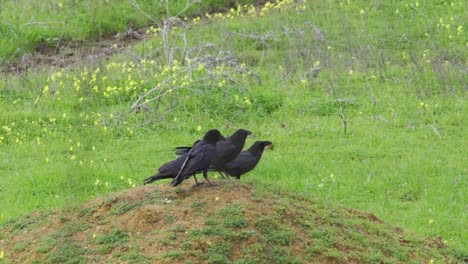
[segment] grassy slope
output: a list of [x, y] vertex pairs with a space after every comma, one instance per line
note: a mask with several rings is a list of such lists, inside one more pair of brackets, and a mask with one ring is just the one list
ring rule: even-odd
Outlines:
[[341, 208], [306, 194], [302, 195], [281, 191], [272, 186], [262, 187], [258, 183], [256, 189], [250, 184], [234, 182], [222, 182], [217, 186], [200, 186], [186, 188], [193, 183], [183, 184], [181, 189], [167, 186], [154, 186], [140, 187], [102, 197], [71, 210], [63, 211], [45, 212], [13, 221], [2, 229], [0, 239], [6, 242], [2, 246], [7, 252], [6, 259], [16, 263], [37, 262], [58, 263], [71, 262], [75, 263], [102, 262], [165, 263], [357, 263], [457, 263], [449, 248], [443, 246], [442, 241], [425, 239], [386, 224], [372, 214]]
[[[275, 150], [267, 154], [258, 169], [246, 177], [274, 183], [295, 191], [315, 193], [321, 198], [350, 207], [372, 212], [392, 223], [432, 237], [440, 236], [465, 255], [467, 236], [465, 204], [466, 182], [466, 115], [466, 55], [462, 21], [466, 21], [462, 1], [446, 4], [359, 2], [348, 3], [313, 1], [302, 10], [269, 10], [265, 16], [221, 19], [186, 30], [177, 28], [178, 33], [186, 33], [190, 48], [209, 42], [217, 45], [206, 53], [216, 54], [221, 50], [231, 50], [238, 59], [260, 76], [263, 84], [226, 66], [221, 69], [205, 67], [193, 72], [194, 78], [201, 78], [218, 70], [213, 83], [206, 80], [184, 86], [187, 67], [179, 63], [166, 69], [162, 65], [166, 62], [159, 38], [141, 44], [134, 51], [112, 60], [115, 64], [94, 65], [68, 70], [3, 77], [1, 81], [0, 109], [1, 131], [1, 199], [5, 205], [0, 213], [1, 220], [26, 214], [35, 209], [69, 206], [109, 192], [128, 188], [155, 171], [160, 162], [173, 158], [171, 150], [176, 145], [191, 143], [208, 128], [219, 127], [226, 135], [238, 127], [246, 127], [255, 132], [254, 139], [267, 139], [275, 142]], [[163, 86], [164, 92], [176, 86], [181, 88], [136, 114], [129, 112], [129, 107], [139, 94], [168, 79], [172, 86]], [[348, 122], [348, 133], [344, 134], [340, 117], [340, 105]], [[171, 39], [171, 48], [183, 45], [174, 34]], [[309, 77], [313, 67], [322, 69], [316, 78]], [[238, 83], [223, 82], [223, 71]], [[253, 38], [226, 33], [260, 34]], [[181, 62], [181, 56], [175, 49], [174, 56]], [[149, 124], [154, 119], [162, 121]]]
[[[38, 1], [22, 1], [6, 0], [1, 2], [0, 15], [0, 62], [15, 61], [38, 48], [47, 46], [54, 47], [66, 46], [70, 42], [101, 38], [124, 30], [130, 27], [134, 29], [151, 24], [159, 23], [166, 14], [174, 15], [185, 9], [186, 5], [189, 1], [171, 1], [166, 12], [166, 1], [157, 1], [139, 0], [135, 1], [119, 0], [111, 1], [107, 0], [91, 1], [93, 0], [75, 1], [54, 0]], [[236, 2], [243, 4], [255, 2], [251, 0], [231, 1], [205, 0], [200, 3], [191, 5], [185, 10], [185, 14], [197, 14], [209, 11], [223, 10]]]

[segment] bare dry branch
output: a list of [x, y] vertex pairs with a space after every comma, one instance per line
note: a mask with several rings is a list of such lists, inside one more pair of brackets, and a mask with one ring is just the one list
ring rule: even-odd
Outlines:
[[[261, 84], [261, 78], [252, 70], [243, 64], [239, 63], [231, 51], [212, 51], [216, 46], [210, 43], [205, 44], [195, 47], [189, 47], [187, 36], [184, 32], [175, 34], [173, 30], [176, 25], [186, 29], [189, 27], [178, 16], [185, 12], [192, 4], [199, 2], [199, 0], [192, 0], [175, 16], [169, 17], [163, 20], [161, 29], [162, 47], [164, 51], [166, 67], [171, 68], [177, 59], [182, 64], [177, 64], [176, 71], [172, 73], [168, 76], [156, 86], [139, 96], [131, 105], [131, 110], [135, 112], [145, 109], [144, 113], [149, 112], [150, 108], [150, 104], [157, 104], [162, 98], [185, 89], [193, 90], [202, 87], [208, 88], [222, 81], [226, 81], [236, 85], [229, 85], [227, 89], [237, 88], [242, 92], [244, 88], [243, 80], [250, 78], [254, 78]], [[276, 41], [276, 36], [272, 33], [261, 36], [255, 33], [243, 37], [257, 38], [264, 43], [271, 40]], [[183, 84], [176, 82], [181, 75], [188, 81]], [[138, 10], [138, 6], [134, 0], [129, 0]], [[197, 70], [203, 70], [202, 74], [193, 74]], [[166, 8], [168, 12], [169, 1], [166, 0]], [[182, 42], [177, 42], [172, 39], [179, 38]]]
[[344, 130], [344, 133], [347, 134], [347, 121], [344, 114], [344, 106], [341, 105], [340, 108], [340, 117], [342, 121]]
[[154, 19], [148, 14], [141, 9], [138, 4], [135, 0], [129, 0], [130, 4], [138, 11], [154, 23], [158, 23], [159, 22]]
[[277, 40], [277, 39], [276, 35], [272, 32], [268, 32], [267, 34], [261, 35], [259, 33], [255, 32], [249, 33], [251, 34], [246, 34], [238, 32], [230, 32], [229, 31], [228, 36], [234, 35], [239, 36], [245, 38], [254, 39], [262, 43], [262, 44], [266, 44], [268, 42], [266, 41], [271, 41], [276, 42]]
[[307, 21], [303, 23], [306, 25], [307, 25], [314, 31], [315, 35], [315, 39], [320, 41], [324, 41], [325, 39], [324, 34], [325, 36], [325, 32], [320, 28], [316, 26], [309, 21]]

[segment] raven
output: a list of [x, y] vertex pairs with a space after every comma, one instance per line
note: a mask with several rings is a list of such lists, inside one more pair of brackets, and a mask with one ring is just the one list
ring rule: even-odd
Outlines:
[[196, 177], [195, 176], [196, 173], [202, 172], [204, 177], [206, 181], [211, 184], [212, 183], [208, 180], [207, 173], [210, 167], [210, 165], [217, 155], [216, 150], [216, 144], [220, 139], [220, 137], [213, 137], [211, 138], [203, 139], [203, 140], [195, 144], [195, 146], [190, 149], [185, 160], [178, 173], [174, 178], [170, 184], [171, 186], [176, 187], [186, 179], [192, 176]]
[[242, 152], [232, 161], [226, 164], [226, 171], [228, 175], [233, 176], [237, 179], [240, 179], [240, 176], [254, 169], [258, 163], [264, 151], [265, 147], [272, 145], [272, 142], [268, 141], [257, 141], [247, 150]]
[[[193, 168], [184, 168], [187, 167], [194, 167], [194, 163], [195, 163], [205, 154], [206, 150], [206, 145], [212, 145], [215, 150], [215, 145], [218, 140], [223, 140], [224, 138], [218, 130], [214, 129], [208, 131], [204, 136], [203, 140], [196, 141], [191, 148], [186, 154], [180, 156], [174, 160], [168, 162], [159, 167], [158, 173], [154, 175], [143, 180], [143, 184], [148, 184], [155, 181], [163, 179], [175, 178], [176, 177], [183, 172], [186, 173], [191, 171], [192, 174], [196, 174], [197, 170], [193, 171], [192, 172]], [[195, 177], [196, 184], [198, 183]], [[203, 168], [199, 169], [200, 172]]]
[[226, 175], [227, 169], [226, 164], [230, 162], [236, 158], [242, 150], [245, 144], [246, 137], [252, 133], [249, 130], [239, 129], [233, 133], [234, 134], [224, 140], [219, 140], [216, 144], [216, 156], [212, 163], [212, 167], [217, 170], [225, 173]]

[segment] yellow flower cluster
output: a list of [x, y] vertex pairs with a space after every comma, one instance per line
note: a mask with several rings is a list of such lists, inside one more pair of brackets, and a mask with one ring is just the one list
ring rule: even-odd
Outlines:
[[[452, 16], [448, 18], [443, 19], [445, 18], [440, 17], [437, 24], [436, 25], [437, 29], [442, 30], [442, 33], [448, 34], [448, 39], [451, 39], [457, 37], [464, 39], [463, 30], [463, 25], [462, 25], [458, 23], [457, 22], [458, 19], [456, 19]], [[460, 23], [462, 23], [461, 20]]]
[[40, 118], [36, 121], [27, 119], [17, 123], [13, 121], [10, 125], [6, 124], [0, 127], [0, 144], [15, 144], [22, 145], [24, 141], [29, 139], [38, 145], [43, 144], [43, 137], [54, 135], [54, 132], [49, 130], [46, 126], [51, 123], [46, 120]]
[[[91, 72], [86, 68], [81, 72], [73, 75], [68, 73], [62, 74], [63, 70], [52, 74], [48, 79], [42, 91], [44, 97], [46, 97], [57, 100], [62, 100], [62, 96], [66, 96], [64, 93], [71, 97], [77, 98], [78, 103], [84, 103], [86, 98], [92, 95], [93, 99], [99, 98], [105, 101], [111, 97], [112, 100], [116, 98], [127, 101], [136, 99], [140, 93], [144, 92], [148, 80], [147, 75], [148, 70], [158, 72], [155, 61], [151, 60], [141, 60], [137, 65], [134, 61], [126, 62], [111, 62], [105, 65], [101, 68], [97, 68]], [[160, 67], [159, 72], [166, 74], [170, 70]], [[155, 79], [167, 77], [156, 74]], [[70, 83], [73, 88], [73, 93], [68, 88]], [[107, 76], [107, 72], [112, 73]]]
[[[16, 124], [4, 124], [0, 129], [0, 144], [21, 144], [29, 142], [39, 145], [43, 144], [55, 137], [57, 129], [75, 129], [79, 127], [97, 127], [106, 132], [118, 128], [118, 134], [133, 135], [134, 131], [121, 116], [110, 113], [101, 113], [92, 111], [95, 105], [125, 105], [129, 106], [150, 91], [154, 91], [153, 97], [162, 95], [165, 103], [171, 103], [175, 100], [184, 100], [195, 92], [206, 91], [210, 89], [222, 89], [226, 91], [233, 87], [231, 79], [242, 81], [252, 78], [248, 70], [245, 70], [245, 65], [237, 65], [233, 67], [230, 63], [220, 63], [216, 64], [193, 61], [185, 57], [182, 63], [174, 59], [170, 65], [160, 64], [153, 60], [147, 58], [139, 60], [131, 60], [127, 58], [115, 57], [110, 61], [92, 68], [85, 67], [81, 70], [66, 70], [62, 68], [50, 73], [41, 87], [34, 102], [34, 106], [50, 108], [52, 115], [45, 118], [30, 118]], [[74, 153], [78, 146], [72, 146], [67, 158], [81, 164], [86, 161], [81, 160], [79, 153]], [[240, 107], [251, 104], [249, 97], [245, 97], [237, 103]], [[242, 14], [242, 7], [230, 10], [231, 14]], [[157, 33], [161, 30], [151, 26], [147, 32]], [[268, 5], [268, 8], [285, 5], [289, 1], [285, 1], [278, 5]], [[142, 103], [151, 102], [151, 97], [143, 98]], [[14, 100], [13, 105], [21, 102]], [[53, 110], [61, 109], [59, 113]], [[232, 96], [236, 93], [228, 92]], [[102, 109], [116, 109], [110, 107]]]
[[[228, 12], [224, 13], [216, 13], [212, 14], [206, 13], [205, 17], [209, 19], [232, 19], [236, 17], [247, 17], [264, 16], [278, 10], [285, 8], [293, 8], [298, 11], [305, 10], [306, 8], [306, 0], [301, 1], [287, 0], [281, 0], [273, 2], [266, 2], [263, 7], [258, 8], [253, 5], [238, 5], [237, 8], [231, 8]], [[191, 21], [194, 23], [198, 23], [201, 20], [199, 16]]]
[[162, 31], [162, 29], [158, 27], [151, 26], [151, 27], [147, 29], [145, 33], [148, 35], [151, 34], [156, 34]]

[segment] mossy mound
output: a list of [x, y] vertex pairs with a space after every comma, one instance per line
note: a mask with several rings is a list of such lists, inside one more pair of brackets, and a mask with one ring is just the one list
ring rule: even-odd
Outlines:
[[189, 186], [193, 183], [189, 181], [180, 188], [172, 188], [165, 185], [158, 185], [139, 187], [93, 200], [79, 207], [63, 211], [41, 212], [11, 222], [0, 228], [0, 250], [4, 251], [3, 263], [87, 263], [91, 262], [106, 263], [124, 262], [133, 263], [433, 263], [457, 263], [463, 261], [455, 257], [451, 250], [438, 240], [425, 239], [388, 224], [371, 214], [344, 208], [324, 202], [314, 197], [282, 191], [272, 186], [267, 187], [235, 181], [219, 181], [217, 186]]

